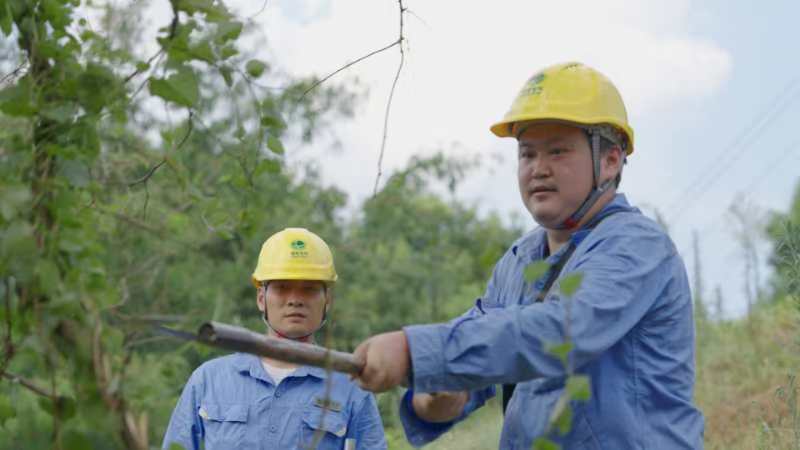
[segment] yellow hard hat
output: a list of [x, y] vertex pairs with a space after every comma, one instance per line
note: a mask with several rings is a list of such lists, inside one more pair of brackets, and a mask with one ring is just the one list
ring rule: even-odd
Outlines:
[[559, 121], [587, 126], [609, 124], [626, 138], [626, 151], [629, 156], [633, 151], [634, 133], [628, 122], [626, 110], [622, 98], [613, 83], [601, 73], [580, 63], [572, 62], [548, 67], [532, 76], [525, 84], [502, 121], [491, 126], [491, 132], [500, 137], [514, 136], [513, 128], [515, 124], [522, 122]]
[[334, 284], [338, 278], [334, 267], [333, 256], [329, 247], [319, 236], [303, 228], [286, 228], [268, 238], [262, 246], [255, 271], [252, 275], [252, 281], [257, 288], [262, 281], [279, 280], [316, 280]]

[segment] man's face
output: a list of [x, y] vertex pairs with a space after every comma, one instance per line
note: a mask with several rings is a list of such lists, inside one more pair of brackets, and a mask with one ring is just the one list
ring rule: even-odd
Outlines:
[[269, 324], [282, 334], [291, 338], [305, 336], [314, 331], [320, 326], [329, 298], [323, 282], [319, 281], [293, 280], [274, 280], [269, 282], [266, 289], [258, 289], [258, 308], [263, 312], [266, 306]]
[[520, 192], [523, 203], [538, 223], [546, 228], [554, 229], [576, 211], [590, 192], [592, 185], [593, 171], [590, 148], [586, 135], [581, 129], [563, 124], [552, 123], [531, 125], [518, 137], [518, 179]]

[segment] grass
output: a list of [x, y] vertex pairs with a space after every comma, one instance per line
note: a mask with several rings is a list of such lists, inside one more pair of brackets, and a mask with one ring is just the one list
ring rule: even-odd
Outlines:
[[797, 377], [800, 372], [800, 309], [796, 303], [787, 300], [780, 303], [761, 306], [746, 319], [700, 327], [700, 340], [698, 346], [698, 376], [696, 388], [696, 400], [706, 416], [706, 450], [800, 450], [800, 420], [797, 397], [798, 387]]
[[[435, 441], [425, 446], [425, 450], [482, 450], [498, 448], [499, 441], [502, 424], [502, 414], [500, 410], [500, 400], [496, 396], [482, 408], [460, 423], [455, 426], [448, 432]], [[387, 430], [388, 446], [390, 450], [409, 450], [414, 449], [407, 442], [400, 427]]]

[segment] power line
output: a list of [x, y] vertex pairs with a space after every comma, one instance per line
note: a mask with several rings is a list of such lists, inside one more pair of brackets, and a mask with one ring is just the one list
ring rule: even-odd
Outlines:
[[[800, 94], [800, 89], [792, 94], [792, 91], [800, 81], [800, 76], [787, 84], [770, 103], [768, 108], [757, 116], [728, 146], [724, 147], [698, 175], [676, 198], [667, 209], [674, 212], [671, 222], [675, 222], [705, 194], [715, 182], [743, 156], [749, 145], [755, 142], [772, 123], [795, 101]], [[717, 162], [725, 160], [722, 166]], [[731, 155], [732, 150], [737, 150]]]
[[[800, 140], [797, 140], [783, 148], [782, 152], [763, 170], [757, 175], [750, 179], [751, 182], [742, 191], [744, 194], [741, 199], [743, 201], [747, 200], [751, 195], [755, 188], [759, 186], [763, 181], [767, 179], [767, 175], [774, 171], [784, 159], [795, 151], [800, 150]], [[703, 227], [699, 229], [698, 234], [702, 235], [715, 228], [724, 220], [728, 212], [727, 208], [714, 219], [706, 223]], [[678, 253], [684, 254], [686, 250], [684, 246]]]

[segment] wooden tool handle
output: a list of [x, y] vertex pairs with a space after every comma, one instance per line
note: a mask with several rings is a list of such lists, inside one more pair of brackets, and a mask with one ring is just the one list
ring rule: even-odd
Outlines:
[[356, 374], [360, 373], [365, 363], [350, 353], [336, 351], [313, 345], [265, 336], [240, 327], [216, 322], [206, 322], [199, 327], [198, 334], [198, 341], [216, 347], [234, 351], [244, 352], [297, 364], [314, 366], [350, 374]]

